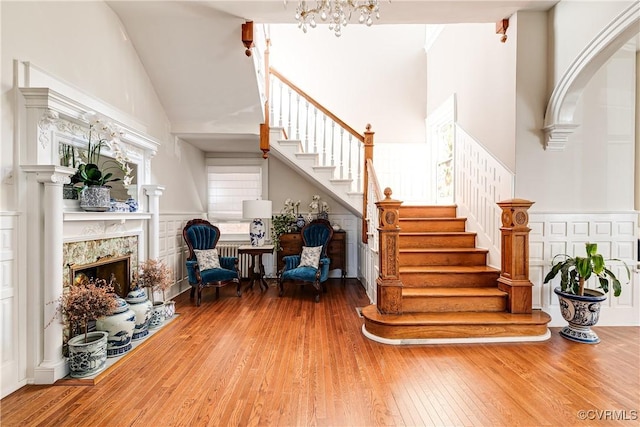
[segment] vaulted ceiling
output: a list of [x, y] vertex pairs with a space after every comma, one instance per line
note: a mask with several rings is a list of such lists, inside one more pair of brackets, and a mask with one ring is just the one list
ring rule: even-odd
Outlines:
[[[293, 23], [297, 0], [228, 1], [108, 1], [109, 5], [120, 18], [156, 90], [171, 123], [172, 133], [205, 151], [244, 151], [255, 150], [259, 124], [263, 121], [256, 77], [252, 60], [245, 55], [241, 40], [241, 24], [248, 20], [258, 23]], [[429, 24], [475, 22], [496, 22], [522, 9], [547, 10], [559, 1], [484, 1], [480, 0], [464, 1], [387, 1], [381, 0], [380, 11], [381, 18], [373, 25], [419, 23]]]

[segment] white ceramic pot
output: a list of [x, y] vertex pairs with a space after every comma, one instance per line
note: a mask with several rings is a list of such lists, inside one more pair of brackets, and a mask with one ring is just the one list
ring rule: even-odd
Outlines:
[[175, 314], [175, 301], [169, 300], [171, 301], [165, 301], [165, 320], [172, 318]]
[[107, 357], [107, 341], [108, 333], [103, 331], [96, 331], [87, 334], [87, 342], [85, 342], [85, 335], [81, 334], [68, 340], [68, 359], [70, 376], [76, 378], [81, 378], [93, 375], [104, 369]]
[[165, 307], [164, 302], [154, 302], [151, 313], [151, 317], [149, 321], [149, 329], [156, 329], [162, 326], [165, 320]]
[[136, 323], [136, 313], [128, 307], [131, 306], [123, 299], [117, 296], [118, 306], [112, 315], [100, 317], [96, 321], [96, 330], [108, 332], [107, 349], [107, 357], [113, 357], [120, 356], [131, 350], [132, 346], [131, 342]]
[[129, 292], [126, 298], [126, 302], [129, 303], [130, 308], [135, 314], [135, 327], [132, 336], [132, 340], [137, 340], [142, 339], [149, 334], [148, 325], [151, 315], [152, 303], [148, 300], [146, 292], [142, 289], [136, 288]]

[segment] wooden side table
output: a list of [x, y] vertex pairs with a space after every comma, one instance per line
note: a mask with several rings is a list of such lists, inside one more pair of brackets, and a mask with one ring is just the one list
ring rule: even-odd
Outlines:
[[[253, 288], [254, 282], [259, 280], [261, 291], [264, 286], [264, 290], [268, 290], [268, 284], [264, 278], [265, 274], [264, 265], [262, 261], [262, 255], [265, 254], [273, 253], [274, 245], [253, 246], [251, 245], [241, 245], [238, 249], [239, 255], [246, 254], [251, 255], [250, 276], [251, 284], [246, 288]], [[259, 268], [259, 272], [255, 271], [256, 263]]]

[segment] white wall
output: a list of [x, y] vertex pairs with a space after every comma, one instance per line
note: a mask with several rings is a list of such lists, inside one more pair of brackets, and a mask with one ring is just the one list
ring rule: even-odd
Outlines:
[[560, 2], [550, 11], [549, 28], [550, 45], [552, 48], [549, 53], [549, 67], [550, 76], [548, 93], [549, 97], [555, 84], [586, 45], [591, 40], [610, 22], [634, 0], [621, 1], [611, 0], [566, 0]]
[[[14, 168], [12, 85], [14, 59], [29, 61], [51, 74], [74, 85], [92, 96], [99, 98], [133, 117], [145, 127], [141, 131], [156, 138], [163, 144], [152, 163], [152, 183], [167, 186], [161, 201], [161, 210], [171, 206], [179, 206], [186, 211], [202, 211], [202, 195], [184, 189], [196, 187], [192, 170], [199, 167], [204, 162], [189, 162], [201, 155], [198, 150], [186, 144], [176, 148], [169, 133], [169, 123], [152, 85], [121, 23], [113, 11], [103, 2], [43, 2], [1, 2], [2, 14], [1, 42], [2, 46], [1, 82], [2, 86], [2, 141], [0, 171]], [[0, 200], [0, 210], [16, 210], [16, 187], [3, 182]]]
[[[539, 97], [531, 96], [519, 100], [516, 177], [516, 196], [535, 201], [532, 212], [605, 212], [634, 210], [634, 191], [635, 123], [637, 116], [635, 109], [636, 61], [634, 49], [623, 48], [597, 72], [585, 88], [578, 103], [574, 117], [579, 126], [569, 138], [564, 151], [544, 151], [541, 138], [542, 116], [538, 114], [533, 116], [527, 108], [531, 105], [544, 109], [547, 105], [541, 106]], [[541, 57], [540, 49], [524, 41], [519, 46], [518, 62], [519, 78], [519, 95], [523, 94], [527, 86], [535, 85], [540, 90], [543, 86], [543, 80], [527, 78], [530, 71], [534, 66], [525, 54], [530, 53], [532, 57]], [[565, 33], [582, 26], [574, 23], [574, 27], [557, 26], [555, 30]], [[531, 31], [523, 33], [528, 38]], [[563, 39], [563, 33], [555, 36]]]
[[426, 98], [426, 65], [424, 51], [425, 25], [377, 25], [366, 27], [354, 24], [343, 30], [342, 36], [338, 38], [323, 25], [304, 33], [294, 25], [271, 25], [272, 45], [270, 59], [271, 64], [291, 81], [317, 100], [358, 132], [363, 132], [367, 123], [372, 125], [376, 142], [423, 142], [425, 133], [424, 126]]
[[273, 204], [273, 209], [274, 213], [278, 213], [284, 206], [284, 202], [288, 197], [295, 201], [300, 200], [300, 213], [305, 214], [309, 212], [308, 206], [314, 194], [320, 195], [322, 201], [326, 201], [329, 205], [330, 211], [330, 221], [333, 214], [339, 215], [349, 214], [349, 211], [332, 198], [309, 181], [305, 179], [290, 167], [274, 156], [270, 155], [268, 160], [269, 164], [269, 197]]
[[[510, 39], [505, 43], [501, 43], [499, 36], [495, 34], [495, 24], [458, 24], [445, 26], [438, 38], [427, 53], [427, 114], [432, 113], [454, 93], [456, 97], [457, 111], [457, 123], [483, 145], [511, 170], [515, 168], [515, 61], [516, 44]], [[509, 28], [508, 33], [510, 38], [515, 29]]]

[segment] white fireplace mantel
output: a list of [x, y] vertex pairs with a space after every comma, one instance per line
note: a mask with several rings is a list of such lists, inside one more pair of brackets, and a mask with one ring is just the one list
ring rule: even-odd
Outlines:
[[[159, 243], [157, 224], [159, 213], [159, 198], [164, 187], [150, 183], [151, 161], [161, 143], [145, 134], [146, 128], [135, 119], [95, 98], [59, 80], [27, 62], [16, 62], [14, 69], [19, 75], [16, 81], [18, 119], [16, 125], [23, 129], [17, 142], [19, 160], [18, 183], [21, 189], [20, 211], [25, 212], [26, 240], [26, 252], [31, 255], [21, 265], [26, 271], [29, 318], [28, 334], [34, 337], [28, 370], [36, 384], [50, 384], [65, 376], [68, 371], [62, 352], [63, 336], [61, 323], [53, 321], [56, 300], [63, 294], [63, 244], [70, 242], [78, 242], [136, 235], [138, 243], [137, 253], [140, 261], [158, 253]], [[80, 148], [86, 143], [86, 136], [89, 125], [86, 118], [96, 115], [118, 130], [120, 147], [136, 168], [135, 184], [126, 189], [138, 202], [138, 212], [125, 213], [107, 212], [82, 212], [69, 210], [62, 201], [62, 188], [76, 169], [60, 166], [59, 143], [70, 144]], [[110, 149], [105, 149], [102, 154], [111, 156]]]

